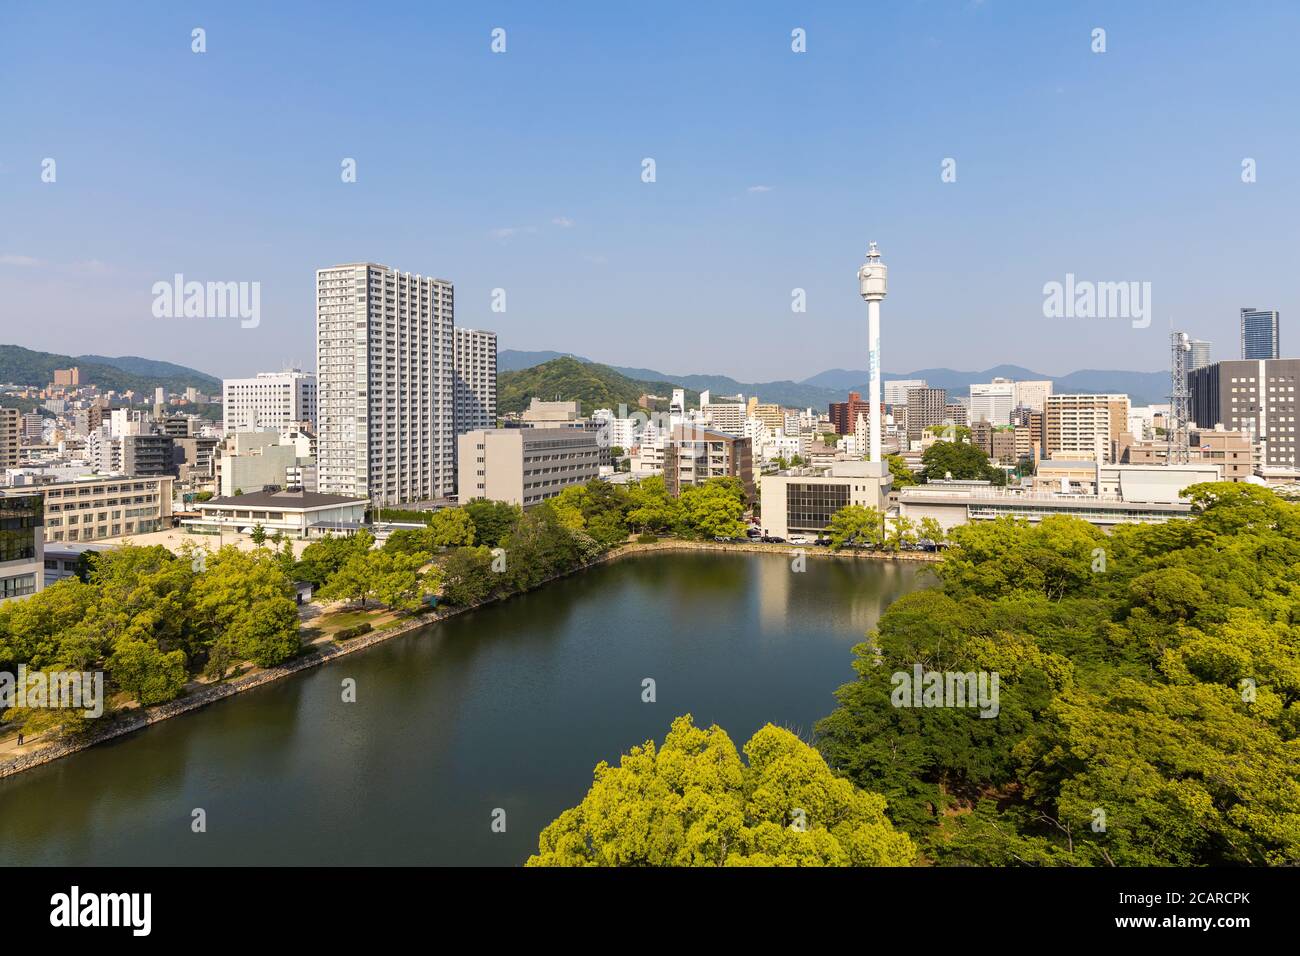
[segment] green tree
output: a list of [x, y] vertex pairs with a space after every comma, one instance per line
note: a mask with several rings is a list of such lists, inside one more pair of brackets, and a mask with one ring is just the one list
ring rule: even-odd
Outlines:
[[254, 544], [260, 547], [266, 542], [268, 536], [266, 531], [261, 523], [256, 523], [250, 533], [250, 537]]
[[456, 549], [449, 554], [442, 564], [442, 598], [450, 604], [457, 606], [473, 606], [489, 599], [504, 583], [503, 576], [492, 571], [492, 552], [485, 546]]
[[743, 489], [735, 479], [713, 478], [701, 484], [684, 488], [680, 497], [682, 521], [685, 529], [704, 537], [741, 537], [745, 536]]
[[475, 525], [470, 515], [464, 508], [443, 508], [433, 513], [428, 520], [430, 536], [430, 544], [435, 548], [470, 546], [475, 543]]
[[563, 813], [539, 835], [539, 853], [528, 860], [528, 866], [909, 866], [916, 852], [907, 835], [895, 831], [885, 816], [885, 800], [835, 776], [818, 753], [791, 733], [768, 724], [745, 744], [746, 766], [727, 734], [715, 725], [707, 730], [696, 728], [689, 714], [674, 721], [661, 749], [651, 740], [623, 755], [618, 768], [600, 762], [591, 788], [581, 804]]
[[897, 489], [918, 484], [916, 477], [908, 466], [905, 460], [899, 455], [887, 455], [886, 459], [893, 481], [893, 487]]
[[522, 511], [519, 507], [505, 503], [483, 499], [475, 499], [464, 505], [463, 509], [471, 519], [474, 531], [474, 541], [492, 547], [500, 547], [521, 519]]
[[178, 650], [164, 652], [153, 642], [126, 634], [115, 642], [114, 649], [107, 662], [109, 675], [118, 687], [127, 692], [141, 704], [147, 706], [167, 702], [179, 696], [186, 682], [185, 654]]
[[301, 644], [299, 619], [295, 602], [285, 597], [273, 597], [246, 608], [229, 630], [229, 642], [242, 657], [251, 659], [260, 667], [271, 667], [288, 659], [299, 651]]
[[663, 477], [655, 475], [632, 483], [628, 491], [628, 502], [627, 523], [636, 532], [665, 532], [677, 526], [682, 521], [682, 507], [680, 501], [668, 494]]
[[924, 481], [942, 479], [950, 474], [953, 479], [964, 480], [986, 480], [995, 485], [1005, 485], [1005, 473], [992, 465], [984, 452], [972, 445], [961, 442], [937, 441], [924, 451], [922, 458], [923, 467], [921, 474]]
[[878, 508], [856, 505], [847, 505], [835, 513], [826, 529], [833, 550], [839, 550], [847, 545], [878, 547], [883, 543], [883, 515]]

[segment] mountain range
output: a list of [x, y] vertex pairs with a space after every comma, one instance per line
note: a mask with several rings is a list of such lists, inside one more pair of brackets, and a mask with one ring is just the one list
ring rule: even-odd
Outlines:
[[[989, 382], [995, 377], [1023, 380], [1051, 380], [1057, 393], [1126, 393], [1136, 405], [1168, 402], [1169, 373], [1165, 371], [1148, 372], [1086, 369], [1059, 376], [1052, 376], [1014, 365], [1001, 365], [980, 371], [962, 371], [945, 368], [931, 368], [899, 373], [885, 373], [882, 380], [922, 379], [931, 387], [947, 388], [951, 397], [968, 395], [970, 384]], [[606, 366], [616, 373], [637, 382], [669, 383], [696, 391], [710, 390], [714, 398], [729, 395], [758, 395], [760, 400], [795, 408], [824, 408], [829, 402], [843, 401], [850, 390], [867, 394], [870, 374], [867, 370], [830, 369], [800, 381], [741, 382], [727, 376], [711, 375], [673, 375], [646, 368]], [[498, 373], [533, 368], [563, 356], [585, 364], [598, 364], [587, 358], [569, 353], [545, 351], [522, 351], [505, 349], [498, 354]]]
[[42, 387], [52, 382], [54, 370], [79, 367], [82, 384], [93, 384], [105, 389], [151, 392], [158, 387], [164, 387], [173, 392], [181, 392], [192, 386], [209, 395], [220, 395], [222, 382], [211, 375], [177, 364], [133, 356], [113, 357], [94, 355], [73, 356], [31, 350], [15, 345], [0, 344], [0, 383]]

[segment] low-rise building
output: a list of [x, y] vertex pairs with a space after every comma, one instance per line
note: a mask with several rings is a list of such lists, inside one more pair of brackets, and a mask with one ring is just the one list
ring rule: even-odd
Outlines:
[[155, 532], [171, 526], [174, 478], [168, 476], [142, 477], [94, 475], [69, 482], [41, 486], [44, 497], [46, 540], [54, 542], [86, 541]]
[[196, 502], [194, 508], [201, 516], [181, 522], [187, 529], [199, 533], [218, 533], [225, 531], [248, 534], [259, 525], [269, 536], [279, 532], [291, 538], [315, 538], [337, 533], [340, 528], [358, 527], [363, 524], [369, 503], [367, 499], [331, 494], [283, 490], [272, 492], [257, 492]]
[[43, 496], [36, 492], [0, 491], [0, 602], [28, 596], [44, 588], [44, 569]]
[[760, 524], [764, 534], [787, 539], [797, 535], [820, 536], [836, 512], [849, 505], [877, 508], [884, 512], [892, 485], [892, 476], [884, 463], [861, 461], [834, 462], [828, 469], [794, 469], [760, 477]]
[[462, 503], [479, 498], [532, 507], [559, 494], [565, 487], [585, 483], [598, 477], [602, 456], [609, 452], [601, 447], [599, 433], [580, 427], [474, 429], [458, 437], [458, 500]]

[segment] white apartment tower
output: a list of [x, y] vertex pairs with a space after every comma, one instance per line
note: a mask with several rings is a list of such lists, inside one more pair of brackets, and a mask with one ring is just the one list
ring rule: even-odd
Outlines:
[[318, 492], [368, 498], [378, 506], [443, 498], [455, 491], [454, 346], [454, 289], [450, 281], [403, 273], [376, 263], [353, 263], [317, 270], [317, 318]]
[[317, 384], [315, 375], [296, 369], [287, 369], [281, 372], [262, 372], [251, 378], [223, 380], [223, 406], [224, 428], [227, 434], [243, 431], [286, 431], [304, 421], [314, 427], [317, 419]]
[[454, 389], [455, 431], [457, 435], [473, 430], [495, 428], [497, 409], [497, 337], [495, 332], [456, 327], [454, 331]]

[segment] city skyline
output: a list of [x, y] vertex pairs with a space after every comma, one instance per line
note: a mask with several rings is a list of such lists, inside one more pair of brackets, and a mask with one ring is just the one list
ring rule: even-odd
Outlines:
[[[1299, 197], [1284, 165], [1298, 135], [1278, 118], [1288, 89], [1284, 49], [1300, 10], [1261, 4], [1247, 23], [1225, 20], [1197, 4], [1176, 24], [1116, 4], [1022, 12], [993, 1], [875, 11], [869, 23], [848, 5], [817, 12], [666, 12], [643, 23], [629, 13], [585, 7], [553, 15], [510, 4], [485, 14], [394, 8], [409, 21], [402, 38], [358, 38], [344, 19], [303, 17], [303, 7], [201, 11], [23, 9], [0, 44], [10, 97], [11, 135], [0, 154], [0, 198], [12, 213], [0, 235], [0, 322], [16, 344], [51, 352], [137, 354], [191, 365], [201, 344], [205, 373], [231, 378], [310, 358], [314, 333], [313, 272], [322, 262], [383, 261], [454, 283], [464, 326], [496, 330], [504, 349], [573, 351], [610, 364], [728, 375], [744, 381], [805, 378], [832, 367], [867, 368], [867, 349], [853, 273], [872, 237], [893, 267], [885, 372], [933, 367], [986, 368], [1008, 361], [1052, 375], [1088, 367], [1149, 371], [1163, 368], [1170, 324], [1217, 344], [1215, 358], [1228, 359], [1244, 303], [1290, 315], [1300, 304], [1284, 279]], [[151, 287], [178, 274], [197, 281], [260, 283], [261, 322], [153, 317]], [[1044, 285], [1072, 281], [1149, 284], [1147, 320], [1045, 318]], [[387, 134], [433, 91], [438, 122], [404, 125], [399, 150]], [[403, 61], [437, 39], [438, 53], [413, 74]], [[1212, 243], [1216, 283], [1206, 284], [1200, 247]], [[194, 28], [205, 30], [205, 53], [190, 50]], [[44, 159], [57, 161], [57, 179], [42, 182]], [[496, 27], [505, 30], [505, 53], [491, 52]], [[791, 31], [804, 30], [806, 52], [794, 52]], [[645, 158], [655, 159], [655, 182], [643, 182]], [[1247, 77], [1237, 67], [1248, 49], [1255, 66]], [[801, 289], [807, 312], [790, 311]]]

